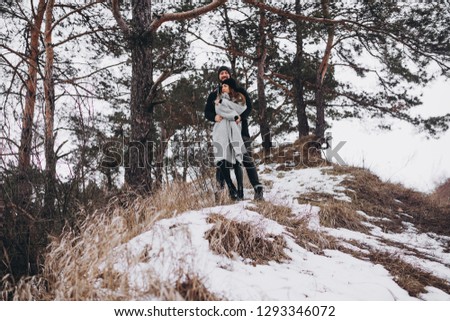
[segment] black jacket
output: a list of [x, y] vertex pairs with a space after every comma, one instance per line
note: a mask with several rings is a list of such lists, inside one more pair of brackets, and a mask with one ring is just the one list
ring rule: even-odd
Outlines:
[[[245, 96], [247, 109], [240, 115], [241, 117], [242, 126], [241, 135], [244, 137], [250, 137], [248, 129], [248, 121], [247, 119], [252, 109], [252, 104], [249, 95], [245, 89], [241, 87], [237, 87], [237, 91]], [[204, 112], [206, 118], [210, 121], [215, 122], [215, 116], [217, 115], [215, 109], [215, 105], [214, 101], [216, 100], [218, 92], [220, 87], [210, 93], [208, 97]]]

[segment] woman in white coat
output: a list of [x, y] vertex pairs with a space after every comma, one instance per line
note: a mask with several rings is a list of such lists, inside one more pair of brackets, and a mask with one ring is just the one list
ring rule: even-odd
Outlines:
[[[240, 116], [246, 109], [245, 97], [240, 93], [236, 91], [237, 85], [234, 79], [228, 78], [222, 82], [221, 93], [217, 98], [215, 102], [215, 110], [218, 115], [222, 116], [222, 120], [215, 123], [213, 130], [212, 136], [214, 151], [215, 162], [221, 173], [229, 190], [230, 196], [233, 200], [243, 199], [243, 176], [241, 166], [243, 160], [243, 156], [246, 150], [241, 134]], [[230, 172], [230, 168], [234, 168], [238, 187], [236, 188], [231, 179]]]

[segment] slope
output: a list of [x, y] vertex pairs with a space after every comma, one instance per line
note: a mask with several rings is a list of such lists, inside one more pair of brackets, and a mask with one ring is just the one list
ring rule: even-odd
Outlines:
[[366, 170], [327, 164], [318, 167], [286, 166], [277, 162], [258, 166], [266, 188], [265, 201], [253, 202], [251, 189], [246, 190], [247, 199], [237, 203], [214, 204], [212, 194], [199, 189], [197, 184], [173, 184], [151, 199], [130, 195], [114, 198], [109, 207], [90, 214], [78, 232], [68, 231], [53, 242], [46, 260], [44, 275], [22, 283], [16, 291], [16, 299], [99, 300], [394, 300], [450, 300], [449, 210], [432, 203], [428, 196], [383, 181]]

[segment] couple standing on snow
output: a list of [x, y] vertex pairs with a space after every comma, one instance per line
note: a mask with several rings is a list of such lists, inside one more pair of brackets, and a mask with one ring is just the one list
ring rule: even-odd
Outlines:
[[[227, 185], [229, 192], [230, 198], [234, 200], [242, 200], [244, 196], [243, 193], [243, 177], [241, 165], [245, 167], [250, 181], [255, 191], [254, 200], [263, 200], [263, 187], [259, 181], [258, 174], [251, 153], [251, 142], [248, 130], [248, 123], [247, 118], [251, 112], [252, 106], [250, 98], [247, 92], [244, 88], [238, 86], [235, 80], [231, 76], [231, 69], [225, 66], [221, 66], [218, 70], [218, 79], [220, 83], [217, 89], [213, 91], [209, 94], [205, 108], [205, 117], [214, 123], [213, 133], [214, 159], [216, 166], [216, 178], [218, 182], [218, 187], [222, 189]], [[233, 184], [230, 173], [232, 167], [235, 173], [237, 183], [237, 187]]]

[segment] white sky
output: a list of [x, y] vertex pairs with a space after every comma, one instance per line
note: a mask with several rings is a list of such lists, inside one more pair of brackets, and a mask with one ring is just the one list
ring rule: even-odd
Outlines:
[[[447, 132], [438, 139], [427, 139], [411, 125], [400, 122], [395, 123], [392, 131], [382, 131], [376, 128], [376, 122], [369, 119], [362, 120], [342, 120], [334, 123], [331, 130], [335, 145], [340, 141], [346, 141], [345, 145], [340, 149], [339, 153], [346, 163], [367, 168], [374, 172], [384, 180], [389, 180], [393, 182], [399, 182], [406, 186], [425, 192], [431, 192], [442, 180], [450, 177], [450, 154], [448, 150], [450, 143], [450, 132]], [[415, 110], [424, 117], [442, 115], [450, 112], [450, 84], [440, 79], [424, 89], [423, 104]]]

